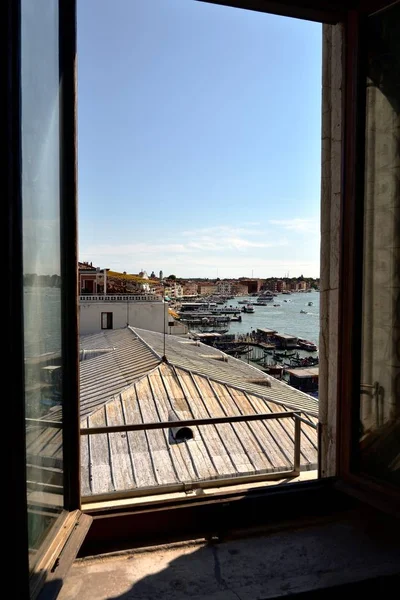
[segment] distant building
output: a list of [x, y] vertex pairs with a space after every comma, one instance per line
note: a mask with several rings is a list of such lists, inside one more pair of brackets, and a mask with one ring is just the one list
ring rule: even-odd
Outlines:
[[263, 290], [267, 290], [276, 293], [278, 290], [277, 280], [273, 279], [268, 279], [270, 280], [266, 280], [262, 287]]
[[282, 280], [277, 280], [276, 285], [276, 291], [279, 293], [283, 292], [281, 291], [286, 291], [286, 282]]
[[175, 281], [168, 281], [168, 283], [164, 290], [164, 295], [175, 299], [182, 298], [184, 294], [183, 290], [183, 286], [179, 283]]
[[289, 291], [296, 291], [298, 290], [297, 286], [297, 282], [288, 281], [290, 282], [286, 282], [286, 290]]
[[248, 292], [250, 294], [254, 293], [258, 293], [261, 289], [264, 280], [251, 278], [252, 279], [240, 279], [240, 283], [247, 286]]
[[248, 286], [242, 283], [235, 282], [235, 283], [232, 287], [232, 293], [235, 295], [240, 296], [244, 296], [248, 294]]
[[92, 263], [84, 262], [78, 262], [78, 295], [83, 294], [95, 294], [103, 292], [107, 285], [107, 271], [110, 269], [101, 269], [92, 265]]
[[[138, 283], [140, 290], [146, 293], [149, 293], [151, 288], [149, 283], [146, 283], [142, 281], [143, 282], [138, 282]], [[149, 280], [149, 277], [146, 271], [142, 270], [142, 271], [135, 275], [139, 278], [143, 280]]]
[[216, 283], [216, 290], [218, 294], [225, 296], [229, 296], [233, 294], [233, 284], [231, 281], [227, 280], [223, 280]]
[[163, 271], [161, 270], [160, 269], [159, 276], [160, 281], [164, 280], [163, 279]]
[[204, 295], [202, 296], [211, 295], [215, 293], [216, 293], [217, 288], [215, 284], [211, 283], [199, 283], [198, 286], [197, 290], [199, 295]]
[[198, 290], [198, 284], [194, 282], [183, 283], [183, 295], [186, 296], [197, 296]]

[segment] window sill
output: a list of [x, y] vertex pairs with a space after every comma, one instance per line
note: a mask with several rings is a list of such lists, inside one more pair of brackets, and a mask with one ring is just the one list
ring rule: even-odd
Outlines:
[[310, 597], [334, 598], [341, 591], [367, 590], [367, 597], [371, 589], [386, 593], [400, 577], [400, 551], [397, 541], [400, 534], [400, 524], [370, 509], [366, 511], [355, 509], [347, 513], [306, 526], [298, 521], [293, 523], [290, 529], [280, 529], [266, 535], [189, 540], [185, 542], [142, 548], [78, 560], [71, 570], [58, 600], [67, 600], [78, 597], [82, 600], [139, 597], [143, 600], [157, 597], [178, 600], [190, 597], [196, 600], [231, 600], [257, 598], [278, 598], [289, 594]]

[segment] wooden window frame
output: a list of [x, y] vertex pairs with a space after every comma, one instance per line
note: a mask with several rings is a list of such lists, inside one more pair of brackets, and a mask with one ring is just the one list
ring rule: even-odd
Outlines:
[[[97, 531], [100, 523], [115, 538], [116, 517], [120, 516], [127, 522], [146, 525], [151, 530], [152, 523], [163, 524], [166, 535], [173, 538], [177, 520], [170, 517], [189, 507], [186, 520], [178, 524], [183, 533], [194, 532], [194, 524], [203, 513], [213, 520], [239, 527], [251, 518], [251, 523], [260, 523], [267, 503], [279, 497], [278, 507], [286, 497], [291, 507], [300, 499], [327, 493], [331, 499], [332, 486], [349, 494], [360, 494], [363, 499], [389, 511], [395, 505], [396, 493], [387, 486], [354, 473], [351, 462], [354, 440], [354, 394], [359, 392], [360, 324], [356, 309], [359, 296], [359, 274], [356, 267], [356, 259], [362, 252], [362, 239], [358, 218], [362, 214], [363, 164], [363, 130], [362, 63], [361, 59], [363, 23], [365, 16], [392, 3], [387, 0], [337, 1], [199, 0], [211, 3], [332, 24], [343, 23], [345, 27], [345, 58], [344, 63], [345, 87], [343, 109], [344, 129], [341, 215], [342, 219], [339, 339], [337, 458], [337, 479], [321, 480], [307, 484], [293, 484], [284, 490], [271, 488], [248, 493], [224, 492], [218, 496], [204, 501], [189, 498], [178, 506], [173, 499], [146, 510], [115, 509], [96, 516]], [[29, 577], [26, 512], [24, 384], [22, 297], [22, 232], [20, 130], [20, 0], [5, 0], [0, 9], [0, 40], [4, 46], [1, 58], [7, 83], [6, 96], [6, 110], [0, 114], [2, 129], [6, 134], [0, 139], [6, 159], [2, 164], [7, 197], [6, 208], [7, 238], [6, 261], [8, 272], [9, 339], [11, 343], [7, 357], [10, 371], [18, 374], [13, 380], [13, 394], [15, 401], [7, 405], [6, 421], [13, 424], [13, 451], [4, 465], [6, 481], [13, 482], [13, 493], [9, 495], [9, 519], [19, 524], [12, 536], [13, 547], [9, 555], [11, 572], [16, 564], [18, 574], [13, 580], [14, 590], [20, 598], [28, 598]], [[65, 484], [65, 514], [80, 514], [80, 457], [79, 414], [77, 268], [76, 143], [76, 2], [72, 0], [59, 0], [60, 19], [61, 93], [62, 130], [70, 134], [63, 136], [61, 198], [62, 225], [61, 240], [62, 253], [63, 375], [63, 397], [67, 399], [64, 406], [63, 427], [68, 434], [64, 438]], [[61, 526], [60, 534], [66, 544], [66, 534]], [[254, 506], [254, 511], [243, 510], [245, 506]]]
[[[392, 489], [384, 484], [354, 473], [351, 468], [351, 459], [356, 437], [354, 410], [359, 407], [353, 401], [359, 388], [359, 381], [361, 326], [359, 306], [360, 298], [360, 273], [357, 267], [362, 256], [362, 229], [360, 225], [363, 207], [363, 171], [365, 109], [362, 61], [363, 40], [362, 35], [366, 18], [371, 14], [393, 3], [389, 0], [344, 1], [330, 2], [313, 1], [297, 2], [285, 0], [274, 2], [266, 0], [197, 0], [202, 2], [316, 21], [326, 24], [344, 24], [343, 80], [344, 84], [342, 111], [343, 139], [342, 144], [341, 205], [340, 209], [341, 221], [338, 365], [338, 394], [336, 399], [337, 419], [337, 455], [335, 487], [383, 509], [392, 511], [396, 499]], [[191, 504], [191, 498], [176, 500], [170, 498], [165, 500], [164, 509]], [[305, 484], [311, 490], [322, 485], [320, 481]], [[110, 502], [109, 512], [118, 511], [120, 507]], [[134, 508], [127, 503], [126, 509], [135, 512]], [[273, 490], [265, 488], [264, 493], [270, 495]], [[326, 485], [332, 485], [332, 478], [327, 478]], [[109, 511], [104, 508], [104, 515]]]
[[359, 267], [363, 260], [363, 221], [364, 199], [366, 99], [366, 33], [368, 16], [395, 4], [395, 2], [380, 2], [366, 2], [367, 10], [361, 12], [349, 11], [347, 20], [345, 44], [346, 50], [344, 65], [346, 77], [344, 98], [345, 132], [343, 152], [341, 256], [340, 275], [341, 289], [339, 315], [339, 341], [338, 388], [337, 409], [338, 413], [337, 440], [337, 487], [385, 511], [399, 515], [399, 490], [392, 485], [357, 471], [356, 459], [358, 452], [359, 405], [361, 373], [361, 357], [362, 311], [358, 310], [362, 303], [362, 271]]
[[12, 573], [12, 594], [22, 600], [40, 597], [54, 598], [60, 587], [63, 574], [72, 562], [90, 526], [91, 518], [80, 511], [79, 407], [77, 261], [76, 146], [76, 4], [74, 0], [58, 0], [59, 26], [60, 116], [60, 231], [62, 359], [63, 433], [63, 509], [46, 536], [39, 549], [35, 565], [30, 569], [28, 558], [28, 542], [25, 421], [25, 382], [23, 292], [23, 251], [21, 107], [21, 0], [5, 0], [0, 7], [0, 29], [2, 73], [5, 83], [5, 110], [0, 112], [1, 127], [5, 134], [1, 139], [4, 160], [2, 164], [6, 201], [3, 205], [5, 212], [5, 260], [8, 283], [6, 293], [8, 313], [7, 330], [8, 350], [6, 354], [6, 372], [13, 374], [10, 396], [14, 399], [5, 406], [5, 422], [12, 426], [12, 434], [5, 456], [4, 467], [7, 484], [7, 515], [13, 528], [6, 554], [5, 573]]

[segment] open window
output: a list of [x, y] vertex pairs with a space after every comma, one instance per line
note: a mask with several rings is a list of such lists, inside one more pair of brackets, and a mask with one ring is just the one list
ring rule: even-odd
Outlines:
[[394, 508], [400, 482], [399, 387], [399, 202], [400, 196], [398, 183], [400, 171], [399, 153], [400, 51], [400, 3], [378, 3], [363, 14], [352, 13], [347, 28], [347, 82], [345, 104], [347, 127], [344, 149], [345, 163], [344, 181], [343, 224], [341, 286], [340, 359], [338, 407], [339, 414], [338, 447], [339, 453], [338, 474], [349, 490], [381, 506]]
[[[35, 2], [7, 0], [2, 8], [5, 18], [0, 20], [6, 72], [6, 110], [1, 114], [6, 172], [4, 179], [7, 190], [7, 227], [8, 307], [9, 371], [14, 373], [11, 402], [5, 404], [7, 422], [13, 425], [12, 451], [5, 462], [6, 477], [11, 487], [9, 513], [13, 523], [18, 523], [13, 540], [12, 565], [18, 564], [18, 577], [13, 581], [18, 598], [36, 598], [44, 581], [51, 582], [63, 573], [63, 558], [73, 559], [92, 519], [81, 514], [80, 490], [77, 315], [76, 156], [75, 117], [75, 45], [76, 17], [74, 0], [42, 0]], [[257, 0], [220, 0], [222, 4], [324, 22], [323, 152], [321, 300], [323, 304], [320, 385], [320, 469], [328, 487], [333, 484], [393, 512], [399, 497], [399, 187], [399, 3], [386, 1], [356, 2], [272, 2]], [[167, 536], [188, 531], [200, 516], [216, 520], [224, 497], [225, 523], [232, 519], [237, 524], [251, 513], [253, 526], [262, 513], [269, 490], [258, 490], [256, 504], [252, 495], [244, 499], [255, 512], [239, 510], [235, 494], [220, 493], [220, 498], [189, 498], [178, 507], [172, 498], [158, 504], [156, 512], [138, 513], [131, 505], [126, 513], [110, 505], [96, 521], [95, 536], [118, 537], [124, 525], [136, 517], [134, 531], [143, 541], [152, 527]], [[55, 277], [53, 325], [59, 334], [59, 372], [46, 370], [43, 324], [48, 324], [48, 315], [43, 314], [40, 299], [23, 286], [32, 261], [39, 266], [49, 259], [54, 260]], [[45, 464], [38, 459], [38, 442], [45, 436], [60, 447], [59, 463]], [[46, 394], [50, 403], [48, 419], [35, 412], [37, 394]]]
[[[7, 261], [9, 286], [8, 311], [10, 350], [10, 375], [14, 374], [9, 406], [13, 434], [8, 451], [11, 482], [15, 480], [18, 494], [11, 493], [10, 511], [15, 512], [15, 549], [10, 554], [19, 566], [17, 574], [10, 585], [17, 598], [36, 598], [45, 581], [56, 590], [60, 585], [60, 576], [75, 555], [92, 519], [80, 512], [79, 467], [77, 340], [77, 311], [75, 141], [75, 7], [73, 1], [41, 0], [34, 3], [22, 0], [2, 5], [1, 38], [8, 41], [2, 54], [6, 63], [7, 110], [4, 114], [4, 151], [8, 157], [6, 165], [8, 233], [9, 239]], [[58, 449], [52, 460], [46, 460], [39, 448], [49, 443]]]

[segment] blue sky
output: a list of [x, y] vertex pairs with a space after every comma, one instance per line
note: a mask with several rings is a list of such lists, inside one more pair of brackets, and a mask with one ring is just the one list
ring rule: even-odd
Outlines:
[[97, 266], [135, 273], [142, 269], [185, 277], [261, 277], [291, 275], [319, 276], [319, 252], [321, 85], [322, 25], [308, 22], [186, 0], [78, 0], [78, 158], [79, 180], [79, 259], [91, 261]]

